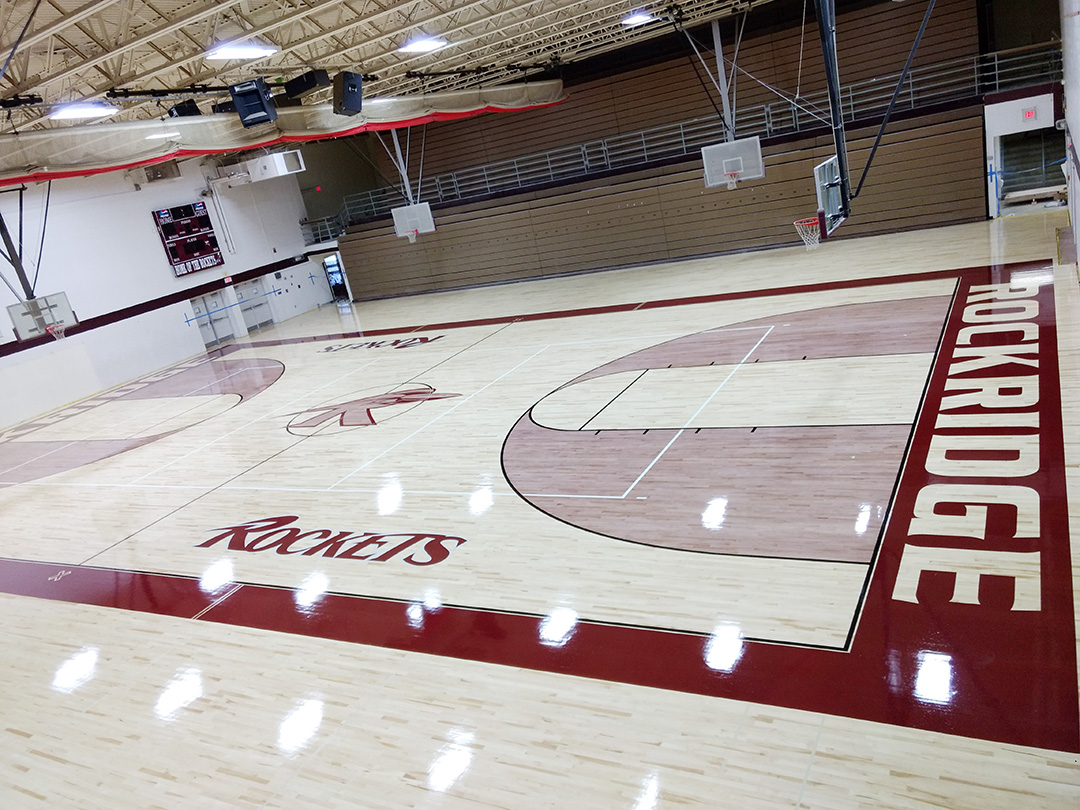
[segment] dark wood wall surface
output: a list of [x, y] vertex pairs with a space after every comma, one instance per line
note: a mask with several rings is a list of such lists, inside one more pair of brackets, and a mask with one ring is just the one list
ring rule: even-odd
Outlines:
[[[568, 87], [569, 99], [555, 107], [523, 113], [488, 115], [456, 122], [428, 125], [423, 172], [428, 176], [696, 118], [715, 116], [719, 98], [709, 98], [691, 58], [690, 46], [683, 41], [688, 55]], [[838, 59], [841, 82], [846, 84], [900, 73], [921, 21], [925, 2], [884, 2], [838, 13]], [[804, 95], [825, 90], [819, 36], [811, 2], [804, 32], [799, 20], [746, 33], [738, 51], [738, 66], [759, 79], [792, 95], [798, 87]], [[978, 54], [979, 44], [976, 0], [938, 0], [915, 61], [915, 67]], [[776, 95], [741, 72], [735, 75], [738, 108], [777, 101]], [[411, 171], [414, 179], [419, 168], [419, 137], [412, 137]], [[397, 176], [381, 147], [371, 151], [383, 161], [382, 171], [388, 178]], [[728, 59], [734, 54], [734, 37], [728, 37], [724, 46]], [[713, 46], [707, 32], [697, 34], [703, 49]], [[769, 15], [769, 4], [750, 13]], [[703, 50], [703, 55], [716, 69], [710, 54]]]
[[[792, 223], [817, 211], [812, 167], [834, 152], [830, 135], [765, 148], [766, 178], [741, 184], [736, 190], [705, 187], [700, 159], [435, 211], [437, 232], [421, 235], [414, 244], [395, 236], [389, 219], [353, 227], [338, 242], [354, 297], [359, 300], [787, 244], [799, 242]], [[853, 202], [853, 215], [835, 234], [845, 237], [985, 218], [982, 107], [976, 106], [892, 123], [877, 155], [863, 194]], [[849, 131], [849, 154], [852, 176], [859, 177], [877, 130], [869, 128]]]

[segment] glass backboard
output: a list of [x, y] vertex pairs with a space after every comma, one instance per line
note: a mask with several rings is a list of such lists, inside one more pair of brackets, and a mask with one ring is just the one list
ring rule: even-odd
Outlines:
[[840, 172], [837, 158], [835, 155], [814, 167], [814, 172], [818, 209], [824, 212], [826, 233], [831, 234], [844, 220]]
[[20, 341], [47, 334], [47, 328], [62, 323], [68, 328], [78, 322], [64, 292], [34, 297], [6, 307], [13, 326], [16, 338]]

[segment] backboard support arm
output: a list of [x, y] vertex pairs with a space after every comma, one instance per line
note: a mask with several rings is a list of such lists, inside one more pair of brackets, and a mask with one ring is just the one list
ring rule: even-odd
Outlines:
[[834, 0], [815, 0], [825, 71], [828, 89], [833, 135], [839, 169], [841, 196], [840, 214], [845, 218], [849, 217], [851, 196], [846, 144], [846, 137], [841, 105], [839, 76], [836, 45], [836, 22]]

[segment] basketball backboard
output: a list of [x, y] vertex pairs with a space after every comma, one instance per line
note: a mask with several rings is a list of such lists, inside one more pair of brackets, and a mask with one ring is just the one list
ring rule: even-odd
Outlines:
[[702, 148], [701, 152], [704, 165], [706, 187], [713, 187], [723, 185], [732, 189], [737, 181], [761, 178], [765, 176], [765, 169], [761, 152], [760, 138], [754, 137], [710, 145]]
[[830, 234], [844, 221], [841, 182], [838, 159], [835, 155], [815, 166], [814, 171], [818, 210], [824, 212], [826, 234]]
[[64, 292], [59, 292], [20, 302], [7, 306], [7, 310], [12, 323], [16, 338], [21, 341], [49, 333], [47, 328], [62, 324], [68, 328], [78, 322]]
[[391, 209], [395, 228], [395, 232], [398, 237], [408, 237], [411, 243], [419, 233], [435, 232], [435, 225], [428, 202], [423, 202]]

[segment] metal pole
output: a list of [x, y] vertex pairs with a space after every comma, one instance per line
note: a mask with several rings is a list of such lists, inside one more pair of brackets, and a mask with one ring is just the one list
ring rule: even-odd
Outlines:
[[[415, 200], [411, 187], [411, 183], [407, 175], [408, 165], [405, 159], [403, 158], [397, 129], [391, 130], [396, 153], [396, 164], [407, 194], [409, 205], [414, 204]], [[408, 133], [411, 140], [411, 126]]]
[[846, 148], [846, 138], [841, 107], [840, 88], [836, 47], [835, 0], [815, 0], [819, 29], [828, 88], [832, 128], [840, 178], [841, 199], [840, 214], [846, 218], [850, 213], [850, 184]]
[[26, 300], [31, 300], [35, 298], [33, 290], [25, 272], [20, 255], [16, 250], [2, 213], [0, 213], [0, 236], [5, 246], [8, 256], [23, 289]]
[[711, 24], [717, 69], [718, 85], [723, 108], [725, 128], [726, 132], [725, 137], [728, 142], [735, 140], [735, 124], [732, 112], [725, 64], [723, 58], [721, 37], [718, 19], [714, 19]]

